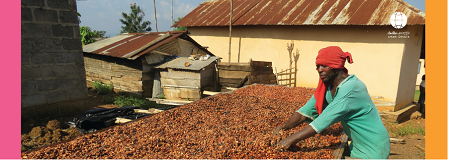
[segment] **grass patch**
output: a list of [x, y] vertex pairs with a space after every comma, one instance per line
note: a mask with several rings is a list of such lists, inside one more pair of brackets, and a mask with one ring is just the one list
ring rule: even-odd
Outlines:
[[396, 122], [390, 122], [390, 124], [386, 126], [387, 131], [388, 130], [390, 137], [395, 137], [406, 136], [410, 135], [417, 134], [425, 135], [425, 129], [422, 127], [418, 125], [414, 125], [413, 123], [409, 122], [409, 123], [405, 125], [399, 124]]
[[102, 80], [97, 80], [99, 81], [94, 81], [93, 85], [94, 87], [93, 91], [98, 94], [101, 95], [106, 95], [114, 93], [114, 88], [112, 83], [108, 84], [105, 84], [100, 81]]
[[161, 108], [168, 107], [168, 105], [160, 104], [155, 103], [157, 102], [147, 100], [147, 99], [131, 95], [127, 95], [122, 92], [121, 92], [114, 94], [110, 94], [103, 96], [103, 102], [107, 104], [114, 104], [122, 107], [125, 106], [134, 106], [139, 107], [144, 109], [155, 108]]
[[[105, 84], [100, 81], [102, 80], [98, 80], [93, 83], [94, 88], [93, 89], [94, 92], [99, 95], [103, 95], [103, 102], [107, 104], [114, 104], [122, 107], [125, 106], [134, 106], [139, 107], [144, 109], [155, 108], [159, 108], [168, 107], [167, 105], [159, 104], [155, 103], [157, 102], [147, 100], [147, 99], [130, 95], [126, 95], [124, 92], [120, 92], [116, 93], [115, 94], [113, 84]], [[159, 95], [158, 98], [163, 99], [165, 98], [164, 95]]]
[[420, 90], [415, 90], [414, 101], [418, 101], [419, 99], [420, 94]]
[[147, 99], [131, 96], [122, 95], [118, 95], [114, 97], [114, 104], [121, 106], [134, 106], [139, 107], [145, 109], [154, 108], [158, 108], [167, 107], [167, 105], [159, 104], [155, 103], [157, 102], [147, 100]]

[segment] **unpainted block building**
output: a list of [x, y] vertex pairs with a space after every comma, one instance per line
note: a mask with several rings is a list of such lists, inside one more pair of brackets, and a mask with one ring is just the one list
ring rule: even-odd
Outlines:
[[[85, 98], [88, 96], [86, 86], [84, 64], [82, 52], [82, 47], [79, 29], [79, 22], [77, 16], [76, 0], [21, 0], [21, 98], [22, 116], [32, 115], [37, 116], [41, 110], [33, 107], [57, 103], [60, 102]], [[46, 107], [52, 108], [52, 105]]]

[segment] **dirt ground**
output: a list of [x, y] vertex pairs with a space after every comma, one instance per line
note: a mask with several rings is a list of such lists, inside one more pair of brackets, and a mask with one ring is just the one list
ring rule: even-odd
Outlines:
[[[425, 157], [425, 135], [423, 135], [418, 133], [414, 134], [405, 136], [391, 136], [391, 138], [405, 139], [405, 142], [391, 142], [391, 149], [389, 157], [389, 159], [424, 159]], [[388, 127], [401, 127], [407, 125], [411, 125], [416, 127], [420, 127], [424, 129], [425, 129], [425, 119], [421, 118], [417, 119], [411, 119], [397, 124], [395, 123], [386, 123], [385, 121], [385, 125], [388, 129]]]
[[[30, 150], [39, 147], [44, 146], [63, 141], [69, 140], [78, 136], [82, 135], [77, 129], [69, 126], [65, 123], [74, 117], [61, 117], [48, 121], [40, 121], [31, 119], [22, 124], [22, 152]], [[388, 159], [425, 159], [425, 151], [421, 150], [425, 148], [425, 136], [418, 133], [416, 134], [396, 137], [391, 135], [392, 138], [404, 139], [404, 142], [391, 142], [391, 151]], [[416, 119], [408, 119], [400, 123], [384, 122], [386, 128], [398, 128], [409, 124], [415, 126], [425, 128], [425, 119], [421, 118]], [[89, 108], [119, 108], [120, 106], [110, 104], [106, 104], [102, 102], [103, 97], [93, 94], [89, 91]]]

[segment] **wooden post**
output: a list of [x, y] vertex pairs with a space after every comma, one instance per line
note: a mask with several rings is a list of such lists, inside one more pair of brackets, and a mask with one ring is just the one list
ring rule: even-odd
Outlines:
[[232, 3], [233, 5], [233, 0], [231, 0], [230, 3], [230, 19], [229, 34], [229, 61], [228, 61], [230, 64], [231, 60], [231, 41], [232, 25], [232, 19], [233, 15], [232, 17], [233, 8]]
[[292, 56], [293, 44], [294, 46], [293, 41], [289, 44], [288, 42], [287, 47], [289, 53], [289, 57], [290, 61], [289, 66], [289, 74], [290, 72], [289, 77], [289, 86], [292, 86], [292, 79], [291, 81], [292, 77]]
[[156, 9], [155, 0], [153, 0], [154, 4], [155, 18], [156, 33], [157, 31], [158, 33], [157, 22]]
[[213, 91], [217, 91], [220, 92], [219, 84], [220, 86], [219, 77], [218, 64], [218, 60], [217, 60], [213, 63], [215, 63], [214, 74], [214, 87]]
[[[173, 17], [173, 0], [171, 0], [171, 25], [173, 25], [174, 20]], [[172, 27], [172, 31], [174, 31], [174, 28]]]
[[239, 37], [239, 47], [238, 54], [238, 58], [237, 62], [239, 63], [240, 61], [240, 57], [241, 43], [241, 37]]

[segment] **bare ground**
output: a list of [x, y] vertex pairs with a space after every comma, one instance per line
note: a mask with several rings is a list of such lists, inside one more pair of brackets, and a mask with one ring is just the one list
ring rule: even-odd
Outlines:
[[[391, 142], [391, 149], [389, 157], [389, 159], [425, 159], [425, 135], [419, 134], [421, 133], [417, 133], [415, 134], [404, 136], [391, 136], [391, 138], [396, 138], [403, 139], [406, 141], [404, 142]], [[404, 122], [396, 124], [397, 123], [385, 123], [386, 128], [387, 127], [398, 128], [407, 125], [418, 127], [425, 129], [425, 119], [419, 118], [421, 119], [414, 119], [408, 120]]]

